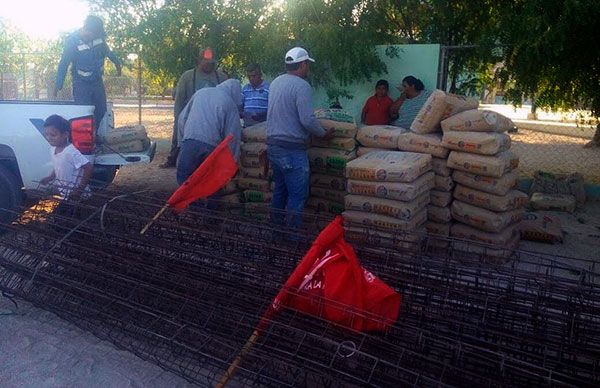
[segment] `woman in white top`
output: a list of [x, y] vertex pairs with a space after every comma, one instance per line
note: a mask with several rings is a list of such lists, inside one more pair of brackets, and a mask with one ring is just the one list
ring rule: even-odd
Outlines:
[[53, 164], [53, 171], [39, 182], [45, 185], [53, 181], [59, 192], [63, 198], [75, 199], [89, 192], [88, 184], [92, 175], [93, 170], [93, 166], [87, 158], [77, 149], [70, 142], [70, 134], [71, 130], [70, 123], [62, 117], [57, 115], [52, 115], [45, 120], [44, 126], [45, 136], [51, 146], [50, 150]]

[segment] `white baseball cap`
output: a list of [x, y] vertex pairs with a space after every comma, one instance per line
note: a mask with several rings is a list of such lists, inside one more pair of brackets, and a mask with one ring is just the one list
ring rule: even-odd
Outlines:
[[315, 59], [310, 58], [308, 53], [304, 48], [300, 47], [294, 47], [287, 52], [285, 58], [285, 63], [287, 64], [291, 64], [303, 62], [307, 60], [315, 63]]

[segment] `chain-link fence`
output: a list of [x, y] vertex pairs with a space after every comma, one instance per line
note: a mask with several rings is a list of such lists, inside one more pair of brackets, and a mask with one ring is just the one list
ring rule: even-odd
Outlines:
[[[494, 109], [514, 119], [519, 131], [511, 133], [512, 149], [520, 158], [519, 172], [522, 177], [531, 177], [538, 170], [559, 174], [580, 173], [585, 179], [585, 183], [600, 184], [600, 149], [583, 147], [592, 139], [595, 131], [592, 122], [577, 126], [574, 122], [546, 121], [535, 121], [515, 116], [515, 109], [505, 106], [484, 106], [485, 109]], [[172, 127], [172, 82], [159, 85], [148, 76], [143, 64], [136, 55], [130, 55], [125, 61], [122, 76], [116, 76], [113, 64], [106, 63], [104, 80], [108, 101], [114, 104], [116, 125], [137, 124], [140, 119], [146, 126], [150, 136], [156, 139], [170, 139]], [[60, 53], [13, 54], [10, 64], [4, 59], [0, 64], [0, 99], [17, 100], [44, 100], [51, 99]], [[58, 92], [57, 100], [72, 100], [70, 74], [68, 74], [62, 90]]]

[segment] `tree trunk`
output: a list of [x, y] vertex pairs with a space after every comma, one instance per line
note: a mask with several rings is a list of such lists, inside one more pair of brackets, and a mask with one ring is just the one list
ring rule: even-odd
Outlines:
[[600, 123], [598, 124], [597, 124], [595, 133], [591, 141], [585, 144], [584, 146], [585, 148], [600, 147]]

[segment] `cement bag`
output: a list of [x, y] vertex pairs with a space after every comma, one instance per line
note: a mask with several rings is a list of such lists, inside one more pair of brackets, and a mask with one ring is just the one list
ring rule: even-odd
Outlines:
[[399, 135], [398, 140], [397, 148], [403, 151], [409, 151], [422, 153], [426, 153], [438, 158], [447, 158], [449, 151], [448, 149], [442, 146], [442, 138], [441, 134], [418, 134], [409, 132]]
[[556, 217], [529, 212], [524, 214], [523, 219], [520, 224], [521, 237], [523, 240], [538, 241], [550, 243], [559, 242], [563, 242], [563, 233], [561, 227], [560, 219]]
[[237, 180], [232, 180], [226, 184], [219, 192], [222, 195], [227, 195], [232, 194], [238, 191]]
[[348, 210], [353, 210], [379, 214], [401, 219], [407, 221], [411, 219], [425, 208], [429, 202], [429, 195], [425, 193], [412, 201], [406, 202], [356, 195], [346, 195], [345, 200], [345, 208]]
[[501, 133], [467, 132], [451, 131], [445, 131], [443, 137], [443, 145], [449, 149], [476, 154], [489, 155], [494, 155], [500, 152], [510, 149], [511, 143], [511, 138], [507, 134]]
[[435, 206], [444, 207], [448, 206], [451, 203], [452, 199], [452, 193], [450, 192], [441, 191], [437, 190], [431, 190], [430, 193], [430, 203]]
[[410, 130], [416, 133], [431, 133], [436, 131], [440, 128], [440, 123], [447, 109], [446, 97], [446, 93], [440, 90], [434, 90], [428, 98], [423, 106], [418, 113], [411, 125]]
[[450, 192], [454, 187], [454, 182], [452, 178], [448, 176], [449, 177], [446, 177], [435, 175], [434, 182], [434, 189], [439, 191], [443, 191]]
[[370, 147], [396, 150], [398, 147], [398, 139], [401, 134], [408, 132], [408, 130], [398, 127], [387, 125], [373, 125], [371, 126], [363, 126], [358, 130], [357, 137], [358, 142], [363, 146]]
[[526, 207], [529, 200], [527, 194], [517, 190], [510, 190], [506, 195], [500, 196], [473, 189], [462, 185], [458, 185], [454, 191], [454, 198], [463, 202], [486, 209], [500, 212], [522, 208]]
[[417, 197], [433, 188], [434, 182], [434, 175], [431, 171], [423, 175], [412, 182], [408, 183], [390, 182], [383, 182], [361, 181], [349, 180], [347, 183], [347, 190], [349, 194], [361, 195], [394, 200], [399, 201], [412, 201]]
[[485, 110], [477, 110], [473, 109], [459, 113], [453, 116], [447, 118], [441, 122], [442, 131], [462, 131], [485, 132], [504, 132], [514, 127], [514, 123], [508, 118], [496, 112]]
[[110, 145], [121, 143], [126, 143], [131, 142], [137, 140], [144, 140], [149, 139], [145, 127], [142, 125], [136, 125], [134, 126], [128, 126], [116, 128], [110, 128], [109, 132], [108, 132], [101, 137], [101, 141]]
[[342, 203], [344, 202], [344, 198], [346, 195], [346, 191], [334, 190], [325, 188], [315, 187], [311, 187], [310, 192], [312, 196], [320, 198], [327, 199], [335, 202]]
[[420, 250], [421, 241], [425, 232], [422, 228], [413, 233], [409, 232], [402, 232], [388, 233], [367, 228], [347, 226], [345, 229], [345, 237], [347, 241], [363, 245], [369, 245], [375, 247], [391, 248], [416, 251]]
[[530, 199], [530, 203], [532, 208], [538, 210], [544, 210], [563, 211], [572, 213], [575, 209], [576, 205], [576, 201], [574, 196], [569, 194], [555, 194], [533, 193]]
[[256, 179], [267, 180], [271, 178], [272, 176], [272, 169], [268, 170], [267, 174], [264, 173], [264, 168], [262, 167], [254, 167], [252, 168], [248, 167], [244, 167], [240, 169], [240, 177], [243, 178], [251, 178]]
[[474, 189], [501, 196], [507, 194], [510, 190], [516, 186], [518, 178], [516, 174], [509, 172], [497, 178], [473, 174], [461, 171], [454, 171], [452, 177], [455, 182]]
[[312, 174], [310, 177], [310, 187], [318, 187], [327, 189], [338, 190], [346, 190], [346, 179], [342, 177], [333, 176], [320, 174]]
[[255, 169], [259, 168], [264, 169], [261, 162], [260, 158], [256, 156], [246, 156], [242, 155], [240, 158], [240, 164], [241, 164], [243, 168]]
[[354, 116], [350, 112], [340, 109], [331, 108], [329, 109], [319, 109], [315, 111], [315, 117], [318, 119], [325, 119], [332, 120], [338, 122], [355, 124]]
[[306, 203], [306, 207], [313, 209], [318, 213], [322, 213], [341, 214], [345, 209], [343, 203], [341, 203], [321, 198], [309, 197]]
[[486, 244], [503, 246], [508, 244], [517, 237], [519, 237], [519, 224], [514, 224], [502, 229], [500, 232], [491, 233], [482, 231], [464, 224], [456, 223], [451, 226], [450, 233], [451, 237], [474, 241]]
[[441, 207], [430, 205], [427, 208], [427, 216], [428, 220], [438, 223], [448, 223], [452, 220], [452, 216], [449, 207]]
[[473, 110], [478, 108], [479, 104], [478, 100], [464, 96], [450, 93], [446, 93], [446, 110], [443, 115], [442, 120], [467, 110]]
[[242, 144], [241, 145], [240, 156], [243, 157], [253, 157], [258, 158], [262, 152], [266, 152], [267, 150], [267, 145], [262, 143], [244, 143]]
[[356, 142], [354, 138], [350, 138], [336, 137], [329, 140], [325, 140], [315, 137], [313, 137], [311, 141], [312, 146], [316, 147], [327, 148], [342, 150], [347, 151], [353, 151], [356, 147]]
[[441, 176], [449, 176], [452, 174], [452, 170], [447, 166], [447, 159], [443, 159], [434, 157], [432, 159], [432, 169], [435, 174]]
[[516, 155], [509, 151], [505, 151], [493, 156], [479, 155], [456, 151], [452, 151], [449, 156], [448, 161], [448, 167], [470, 173], [499, 178], [506, 173], [518, 167], [519, 160]]
[[311, 168], [313, 172], [343, 176], [344, 170], [348, 161], [352, 160], [356, 158], [356, 154], [354, 151], [350, 152], [345, 151], [313, 147], [308, 149], [308, 156]]
[[220, 197], [219, 196], [219, 201], [222, 202], [230, 204], [237, 204], [241, 203], [241, 198], [240, 193], [234, 193], [232, 194], [224, 195]]
[[520, 240], [520, 238], [517, 234], [516, 236], [503, 245], [478, 245], [471, 242], [458, 240], [452, 241], [452, 248], [455, 253], [453, 257], [459, 260], [461, 257], [458, 252], [462, 253], [467, 261], [474, 260], [479, 263], [483, 257], [489, 262], [498, 263], [503, 263], [509, 261], [512, 257], [514, 252], [517, 248]]
[[577, 173], [566, 175], [556, 175], [551, 173], [540, 171], [536, 171], [533, 178], [533, 182], [530, 188], [529, 194], [537, 192], [549, 194], [572, 194], [576, 199], [577, 203], [581, 204], [585, 203], [586, 197], [584, 185], [584, 179], [582, 175]]
[[371, 213], [349, 210], [344, 211], [342, 215], [344, 219], [345, 225], [349, 226], [368, 227], [375, 228], [386, 231], [403, 231], [408, 232], [415, 231], [427, 220], [427, 213], [425, 209], [423, 209], [410, 220], [407, 221], [392, 217]]
[[267, 180], [247, 178], [238, 178], [238, 185], [239, 189], [244, 190], [251, 190], [262, 191], [266, 192], [271, 191], [271, 183]]
[[411, 182], [426, 172], [431, 171], [431, 156], [424, 154], [404, 152], [388, 151], [379, 151], [369, 153], [348, 163], [346, 167], [346, 177], [350, 179], [370, 181], [405, 182]]
[[451, 213], [453, 218], [458, 221], [484, 231], [493, 232], [499, 232], [509, 225], [520, 222], [524, 213], [524, 209], [519, 209], [503, 212], [495, 212], [470, 205], [456, 200], [452, 202], [451, 209]]
[[381, 148], [363, 147], [362, 146], [357, 148], [357, 157], [359, 157], [371, 152], [376, 151], [384, 151], [386, 150]]
[[354, 118], [351, 114], [343, 110], [337, 109], [322, 109], [315, 111], [315, 116], [320, 122], [324, 129], [334, 128], [335, 137], [353, 138], [356, 136], [357, 128]]
[[450, 229], [452, 225], [452, 223], [441, 223], [430, 221], [428, 220], [424, 225], [426, 230], [428, 234], [443, 237], [449, 237], [450, 231]]
[[266, 143], [267, 139], [267, 122], [262, 122], [242, 129], [242, 141], [245, 143]]
[[107, 152], [116, 153], [128, 153], [141, 152], [145, 150], [148, 141], [138, 140], [134, 140], [130, 141], [113, 144], [104, 144], [103, 147]]
[[263, 203], [270, 203], [272, 198], [272, 193], [267, 191], [250, 190], [247, 190], [243, 191], [243, 196], [244, 202]]

